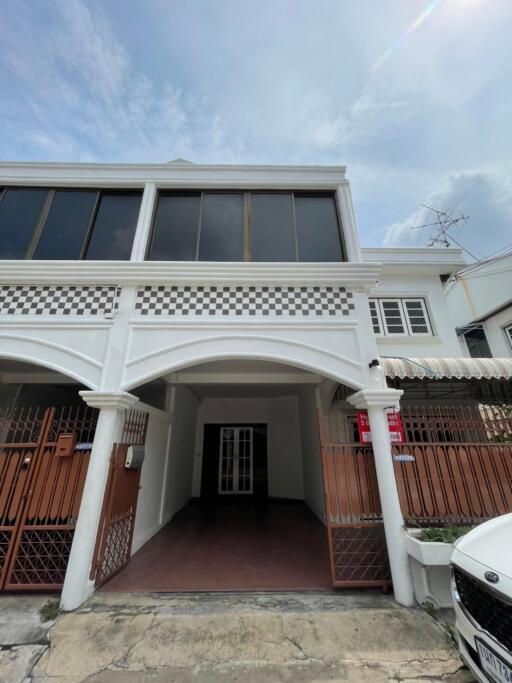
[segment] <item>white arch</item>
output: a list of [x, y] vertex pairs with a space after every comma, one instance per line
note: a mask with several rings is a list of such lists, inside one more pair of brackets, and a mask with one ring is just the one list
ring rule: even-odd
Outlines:
[[219, 360], [259, 360], [283, 363], [316, 373], [348, 386], [356, 391], [364, 387], [362, 364], [339, 354], [294, 340], [270, 338], [261, 336], [236, 334], [238, 335], [222, 335], [195, 340], [191, 340], [154, 351], [129, 361], [126, 366], [122, 389], [127, 391], [153, 379], [199, 364]]
[[[101, 364], [95, 362], [78, 352], [47, 340], [35, 339], [18, 334], [0, 334], [0, 358], [29, 363], [52, 370], [71, 378], [93, 390], [98, 388], [97, 383], [93, 380], [92, 375], [99, 375], [101, 371]], [[2, 345], [2, 341], [7, 342]]]

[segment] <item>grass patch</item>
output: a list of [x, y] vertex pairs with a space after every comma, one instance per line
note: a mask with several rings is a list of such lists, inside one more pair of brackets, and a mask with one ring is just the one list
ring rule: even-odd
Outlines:
[[56, 619], [60, 611], [59, 606], [59, 600], [48, 600], [39, 610], [40, 617], [43, 622], [51, 621]]
[[428, 601], [424, 601], [421, 605], [422, 608], [428, 615], [437, 620], [437, 609], [433, 603], [431, 601], [427, 600]]
[[421, 533], [417, 536], [418, 540], [425, 542], [437, 542], [452, 543], [456, 540], [470, 531], [474, 527], [470, 527], [448, 526], [449, 527], [437, 528], [434, 527], [422, 529]]

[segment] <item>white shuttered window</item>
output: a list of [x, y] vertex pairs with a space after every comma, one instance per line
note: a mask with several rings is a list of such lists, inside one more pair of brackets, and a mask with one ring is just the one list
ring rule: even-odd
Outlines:
[[376, 335], [393, 336], [432, 336], [432, 330], [428, 316], [425, 300], [421, 298], [377, 298], [369, 300], [370, 311], [373, 329]]

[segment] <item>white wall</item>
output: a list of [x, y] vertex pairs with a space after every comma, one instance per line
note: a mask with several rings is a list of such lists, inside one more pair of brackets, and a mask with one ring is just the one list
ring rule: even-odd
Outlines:
[[423, 297], [426, 301], [429, 315], [434, 335], [422, 337], [404, 337], [398, 336], [376, 337], [379, 354], [386, 356], [423, 357], [456, 357], [461, 355], [460, 345], [456, 335], [454, 321], [449, 309], [439, 276], [423, 274], [421, 275], [383, 275], [378, 285], [370, 293], [370, 297]]
[[176, 512], [184, 506], [192, 496], [194, 461], [194, 454], [198, 401], [197, 397], [185, 386], [178, 386], [173, 389], [175, 393], [171, 403], [172, 423], [169, 464], [166, 479], [166, 492], [162, 514], [164, 523], [168, 522]]
[[136, 551], [162, 527], [161, 511], [162, 498], [165, 494], [164, 477], [168, 452], [170, 428], [170, 417], [165, 413], [156, 409], [150, 409], [145, 448], [145, 457], [141, 473], [140, 488], [136, 513], [134, 533], [132, 548], [132, 554]]
[[170, 414], [144, 405], [149, 412], [148, 428], [145, 447], [146, 451], [141, 474], [141, 487], [138, 500], [132, 549], [132, 555], [168, 522], [177, 511], [187, 503], [192, 494], [192, 483], [195, 435], [198, 399], [183, 385], [175, 389], [175, 395], [172, 401]]
[[325, 518], [324, 493], [319, 436], [318, 432], [317, 409], [316, 393], [314, 388], [309, 387], [302, 390], [299, 397], [299, 411], [303, 466], [304, 500], [313, 513], [323, 522]]
[[272, 497], [303, 499], [303, 487], [300, 434], [299, 425], [298, 400], [296, 396], [283, 397], [240, 399], [203, 399], [198, 411], [196, 451], [194, 462], [194, 496], [200, 496], [204, 425], [210, 423], [258, 423], [267, 424], [268, 494]]
[[460, 326], [482, 317], [510, 301], [512, 295], [511, 278], [512, 255], [505, 259], [492, 263], [487, 264], [459, 276], [456, 281], [447, 286], [447, 297], [454, 324]]

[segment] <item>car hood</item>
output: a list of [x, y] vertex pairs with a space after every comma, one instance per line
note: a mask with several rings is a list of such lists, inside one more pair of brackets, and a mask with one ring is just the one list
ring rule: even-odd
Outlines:
[[507, 514], [484, 523], [457, 540], [454, 545], [457, 551], [486, 566], [490, 569], [512, 579], [512, 514]]

